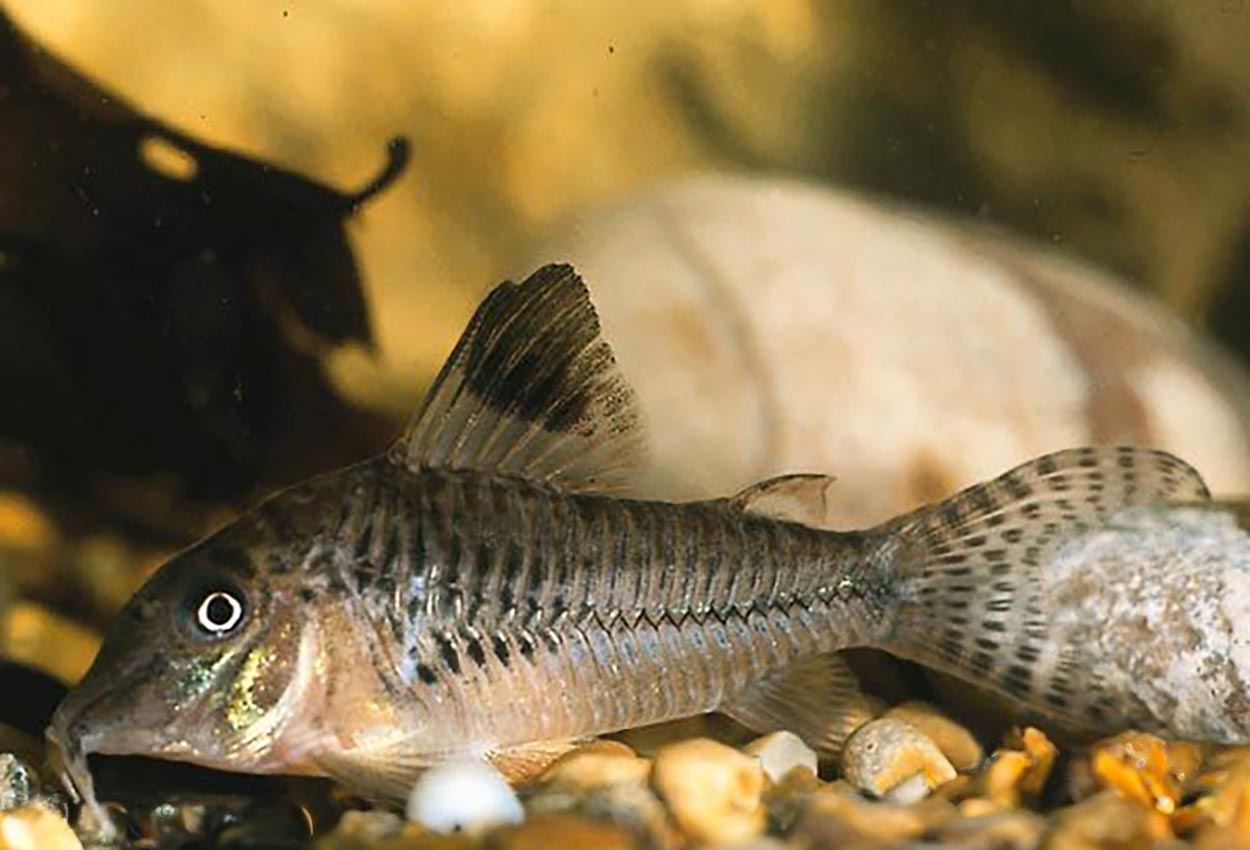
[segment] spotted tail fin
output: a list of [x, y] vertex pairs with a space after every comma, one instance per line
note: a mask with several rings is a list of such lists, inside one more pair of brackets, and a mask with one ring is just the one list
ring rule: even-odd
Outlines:
[[1197, 471], [1164, 451], [1107, 447], [1067, 450], [1035, 459], [997, 478], [886, 524], [880, 529], [900, 546], [892, 559], [901, 587], [898, 613], [891, 637], [881, 644], [886, 650], [997, 691], [1034, 711], [1070, 722], [1076, 728], [1094, 728], [1111, 702], [1094, 673], [1075, 661], [1079, 647], [1067, 646], [1047, 606], [1048, 568], [1066, 542], [1113, 522], [1129, 507], [1208, 500], [1210, 495]]

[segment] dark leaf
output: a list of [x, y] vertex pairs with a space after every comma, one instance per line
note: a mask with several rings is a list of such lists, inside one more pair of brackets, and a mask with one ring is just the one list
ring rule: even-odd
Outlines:
[[93, 473], [171, 473], [200, 494], [237, 496], [256, 484], [284, 480], [329, 463], [347, 461], [380, 444], [382, 423], [337, 399], [322, 369], [320, 355], [346, 341], [372, 345], [367, 307], [344, 224], [354, 210], [397, 178], [407, 159], [406, 143], [394, 140], [381, 173], [358, 192], [342, 192], [280, 168], [207, 145], [134, 110], [37, 47], [0, 13], [0, 259], [0, 438], [28, 446], [48, 484], [80, 483]]

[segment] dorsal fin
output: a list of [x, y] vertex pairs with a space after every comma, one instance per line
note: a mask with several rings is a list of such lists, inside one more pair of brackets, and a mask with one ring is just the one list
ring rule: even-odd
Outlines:
[[625, 485], [629, 474], [641, 462], [643, 439], [634, 393], [619, 371], [609, 345], [601, 338], [599, 322], [584, 283], [569, 265], [547, 265], [518, 285], [508, 280], [496, 287], [478, 308], [404, 436], [391, 450], [391, 458], [408, 469], [448, 468], [514, 476], [547, 483], [568, 490], [610, 490]]
[[779, 476], [757, 483], [726, 500], [726, 505], [744, 513], [821, 528], [828, 528], [828, 505], [827, 492], [836, 479], [826, 475], [801, 473]]

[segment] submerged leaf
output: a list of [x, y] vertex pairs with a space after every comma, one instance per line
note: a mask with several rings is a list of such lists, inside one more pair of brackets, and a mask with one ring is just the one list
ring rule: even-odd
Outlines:
[[46, 483], [74, 483], [93, 473], [170, 472], [196, 490], [227, 496], [317, 465], [350, 460], [382, 439], [377, 421], [340, 401], [329, 384], [318, 357], [330, 347], [349, 342], [372, 345], [368, 311], [343, 223], [364, 201], [394, 181], [406, 161], [406, 144], [396, 140], [381, 174], [356, 193], [339, 191], [283, 169], [208, 145], [136, 111], [33, 44], [0, 13], [0, 298], [0, 397], [0, 436], [27, 448]]

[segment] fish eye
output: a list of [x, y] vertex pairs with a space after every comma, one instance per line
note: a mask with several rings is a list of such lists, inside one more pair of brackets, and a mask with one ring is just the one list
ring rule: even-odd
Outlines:
[[243, 619], [244, 607], [238, 596], [227, 590], [218, 589], [205, 594], [196, 610], [195, 619], [200, 629], [212, 636], [222, 636], [236, 628]]

